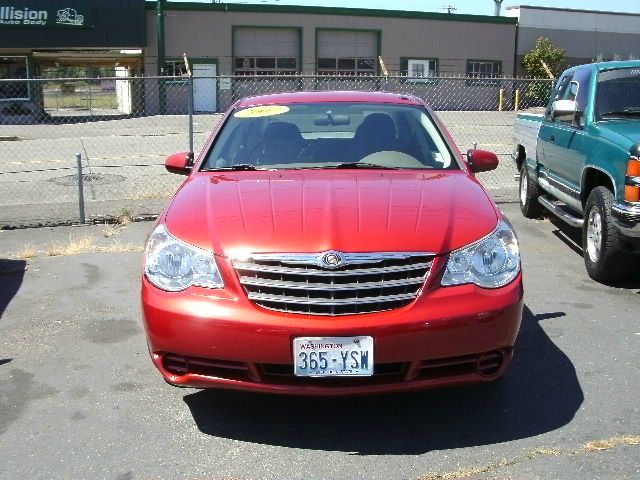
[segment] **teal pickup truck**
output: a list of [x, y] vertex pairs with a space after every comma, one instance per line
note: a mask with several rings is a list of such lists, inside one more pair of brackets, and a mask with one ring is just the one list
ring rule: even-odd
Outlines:
[[640, 278], [640, 271], [633, 267], [632, 257], [640, 252], [640, 60], [589, 64], [571, 68], [563, 73], [556, 84], [544, 113], [519, 113], [516, 118], [514, 159], [519, 171], [519, 193], [521, 210], [526, 218], [538, 217], [544, 208], [571, 225], [582, 229], [583, 256], [588, 274], [597, 281], [608, 282], [619, 280], [633, 273]]

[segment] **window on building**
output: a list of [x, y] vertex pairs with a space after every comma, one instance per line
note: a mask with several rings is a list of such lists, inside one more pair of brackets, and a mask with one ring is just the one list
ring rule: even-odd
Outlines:
[[437, 61], [434, 59], [408, 59], [405, 74], [409, 77], [406, 81], [415, 82], [427, 83], [436, 82], [437, 68]]
[[487, 61], [469, 60], [467, 63], [467, 77], [479, 80], [471, 80], [469, 83], [473, 85], [495, 85], [497, 81], [485, 80], [488, 79], [502, 77], [502, 61]]
[[[14, 56], [8, 57], [0, 56], [0, 79], [27, 79], [29, 76], [27, 57]], [[19, 82], [0, 82], [0, 100], [29, 100], [29, 89], [28, 82]]]
[[234, 32], [234, 55], [233, 66], [235, 75], [279, 75], [294, 74], [299, 71], [298, 59], [299, 55], [299, 31], [295, 29], [248, 28], [236, 28]]
[[377, 66], [378, 32], [364, 31], [347, 31], [319, 30], [317, 37], [318, 46], [317, 73], [321, 75], [339, 75], [372, 76], [376, 74]]
[[[187, 70], [185, 65], [184, 60], [176, 60], [174, 61], [165, 61], [164, 68], [164, 76], [176, 77], [187, 77]], [[178, 83], [186, 82], [186, 78], [184, 80], [180, 79], [176, 79], [171, 81]]]
[[181, 61], [165, 61], [165, 76], [171, 76], [178, 77], [187, 76], [187, 72], [186, 67], [184, 61], [180, 60]]

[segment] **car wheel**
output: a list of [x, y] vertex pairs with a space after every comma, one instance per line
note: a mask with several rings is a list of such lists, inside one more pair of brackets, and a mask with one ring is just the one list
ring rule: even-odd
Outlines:
[[525, 163], [522, 165], [519, 186], [519, 191], [520, 207], [523, 215], [527, 218], [538, 218], [542, 213], [542, 207], [538, 201], [539, 193], [538, 185], [532, 180]]
[[590, 277], [599, 282], [608, 282], [622, 279], [626, 277], [631, 264], [629, 256], [620, 250], [620, 239], [611, 219], [611, 209], [614, 199], [612, 192], [608, 188], [600, 186], [593, 189], [588, 196], [585, 208], [585, 218], [582, 232], [583, 254], [587, 271]]

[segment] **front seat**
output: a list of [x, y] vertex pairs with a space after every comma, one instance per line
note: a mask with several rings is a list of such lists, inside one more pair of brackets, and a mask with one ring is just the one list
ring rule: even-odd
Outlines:
[[397, 137], [395, 124], [389, 115], [384, 113], [373, 113], [368, 115], [357, 129], [352, 141], [351, 156], [354, 160], [359, 160], [373, 153], [383, 151], [393, 151], [397, 150]]
[[274, 122], [268, 124], [263, 134], [263, 149], [259, 159], [259, 163], [264, 165], [286, 163], [295, 163], [304, 147], [305, 142], [297, 126], [291, 123], [285, 122]]

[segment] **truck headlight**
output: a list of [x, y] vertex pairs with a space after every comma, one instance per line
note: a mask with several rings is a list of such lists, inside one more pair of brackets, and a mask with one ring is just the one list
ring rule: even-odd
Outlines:
[[191, 286], [200, 286], [210, 288], [223, 288], [224, 284], [214, 257], [212, 253], [187, 244], [174, 237], [169, 233], [164, 225], [160, 224], [156, 228], [147, 241], [145, 252], [145, 273], [148, 279], [152, 284], [160, 289], [173, 292], [183, 290]]
[[470, 245], [450, 253], [449, 259], [441, 283], [444, 286], [472, 283], [484, 288], [498, 288], [506, 285], [515, 279], [520, 271], [520, 259], [519, 248], [516, 236], [510, 224], [505, 220], [500, 220], [495, 230], [486, 237]]

